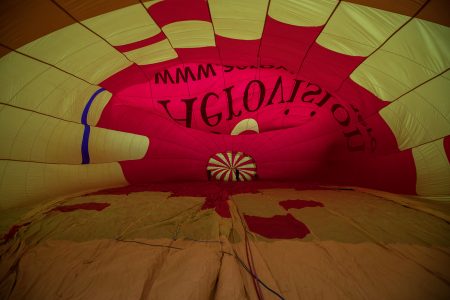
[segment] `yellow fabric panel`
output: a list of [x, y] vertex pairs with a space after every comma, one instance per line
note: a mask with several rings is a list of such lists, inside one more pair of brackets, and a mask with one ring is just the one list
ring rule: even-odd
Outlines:
[[436, 75], [427, 68], [401, 56], [396, 54], [379, 50], [371, 56], [351, 74], [350, 78], [357, 83], [384, 101], [393, 101], [403, 94]]
[[443, 202], [433, 201], [436, 200], [450, 200], [450, 196], [433, 196], [427, 197], [412, 195], [404, 195], [392, 193], [384, 191], [358, 187], [353, 187], [355, 191], [362, 192], [374, 195], [399, 204], [405, 207], [409, 208], [426, 213], [437, 218], [440, 218], [450, 224], [450, 207], [448, 207], [447, 203]]
[[414, 19], [403, 28], [391, 39], [383, 46], [383, 50], [401, 54], [405, 57], [425, 66], [435, 72], [441, 72], [450, 67], [450, 28], [442, 25], [419, 19]]
[[140, 3], [97, 16], [80, 22], [104, 38], [113, 45], [123, 45], [142, 40], [158, 34], [161, 30], [151, 18], [145, 9]]
[[8, 102], [17, 95], [16, 94], [29, 84], [28, 83], [51, 67], [49, 66], [15, 52], [11, 52], [0, 58], [0, 101], [4, 102]]
[[416, 166], [417, 179], [416, 186], [416, 191], [418, 195], [450, 195], [450, 164], [447, 158], [444, 147], [443, 139], [441, 139], [428, 143], [412, 149], [412, 151]]
[[77, 23], [58, 30], [18, 48], [18, 52], [24, 53], [60, 68], [67, 72], [84, 79], [93, 84], [97, 84], [113, 74], [133, 64], [120, 53], [97, 36], [79, 24]]
[[[52, 115], [64, 119], [76, 122], [80, 122], [82, 112], [86, 103], [94, 92], [100, 88], [97, 86], [91, 85], [79, 79], [52, 67], [47, 66], [27, 57], [13, 52], [7, 56], [14, 56], [21, 61], [17, 64], [12, 63], [7, 65], [2, 62], [0, 63], [2, 71], [0, 76], [2, 77], [1, 85], [2, 101], [15, 106], [37, 111], [42, 113]], [[91, 108], [88, 121], [90, 125], [95, 125], [99, 117], [102, 110], [111, 96], [110, 92], [105, 91], [96, 97], [96, 99]], [[42, 73], [38, 74], [34, 71], [45, 69]], [[30, 78], [30, 74], [35, 76]], [[6, 91], [9, 95], [4, 95]]]
[[259, 133], [259, 127], [257, 121], [254, 119], [251, 118], [242, 120], [237, 124], [236, 124], [231, 133], [231, 135], [238, 135], [243, 132], [248, 131], [253, 131], [257, 133]]
[[162, 29], [174, 48], [195, 48], [200, 47], [215, 46], [215, 38], [214, 33], [211, 22], [191, 20], [193, 21], [185, 21], [175, 22], [164, 26]]
[[21, 109], [0, 104], [1, 109], [0, 114], [0, 139], [2, 147], [0, 149], [0, 159], [7, 159], [29, 161], [55, 163], [78, 164], [81, 162], [81, 144], [84, 127], [83, 125], [65, 121]]
[[[0, 125], [2, 129], [0, 133], [0, 159], [6, 159], [50, 163], [81, 164], [81, 144], [83, 139], [84, 125], [65, 121], [17, 108], [0, 104]], [[142, 158], [148, 150], [149, 142], [147, 137], [129, 133], [99, 128], [91, 127], [89, 142], [89, 152], [92, 163], [99, 163], [138, 159]]]
[[[4, 159], [50, 163], [80, 164], [82, 160], [81, 155], [81, 147], [84, 129], [84, 125], [66, 121], [22, 109], [0, 104], [0, 145], [0, 159]], [[148, 137], [100, 128], [91, 127], [89, 142], [89, 152], [92, 163], [100, 163], [139, 159], [143, 157], [147, 151], [149, 144]]]
[[105, 90], [96, 96], [95, 100], [93, 101], [91, 105], [88, 113], [87, 122], [88, 124], [93, 126], [97, 125], [98, 122], [105, 107], [109, 101], [111, 99], [112, 95], [111, 93]]
[[[60, 70], [15, 52], [12, 52], [0, 59], [0, 102], [50, 115], [67, 120], [76, 122], [80, 122], [83, 109], [93, 93], [101, 87], [89, 84]], [[89, 113], [88, 122], [91, 126], [96, 124], [104, 107], [112, 95], [107, 90], [98, 95], [92, 105]]]
[[89, 140], [89, 145], [90, 163], [99, 163], [141, 159], [147, 152], [149, 145], [149, 139], [145, 136], [99, 128], [92, 127], [91, 130]]
[[411, 90], [420, 84], [449, 68], [450, 64], [450, 28], [423, 20], [415, 19], [406, 25], [384, 45], [361, 64], [351, 75], [351, 79], [377, 96], [386, 101], [392, 101]]
[[443, 76], [439, 76], [405, 95], [389, 105], [380, 110], [380, 114], [389, 126], [396, 137], [398, 145], [400, 150], [404, 150], [450, 135], [450, 102], [448, 98], [450, 94], [450, 80]]
[[272, 0], [269, 7], [268, 14], [271, 18], [283, 23], [296, 26], [303, 26], [307, 27], [320, 26], [324, 24], [336, 5], [338, 1], [334, 0]]
[[0, 182], [0, 210], [31, 204], [36, 204], [44, 200], [47, 201], [53, 198], [74, 194], [78, 194], [103, 188], [127, 185], [127, 182], [123, 175], [120, 165], [116, 163], [84, 165], [71, 165], [51, 164], [0, 160], [0, 171], [2, 175]]
[[253, 40], [260, 39], [264, 27], [268, 0], [249, 0], [245, 1], [239, 0], [229, 0], [225, 1], [219, 0], [210, 0], [208, 1], [215, 32], [217, 35], [229, 38], [245, 40]]
[[322, 32], [317, 39], [317, 43], [330, 50], [348, 55], [357, 56], [366, 56], [373, 52], [378, 47], [403, 24], [408, 21], [410, 17], [378, 9], [346, 2], [341, 2], [335, 11]]
[[172, 47], [167, 39], [166, 39], [159, 42], [134, 50], [125, 53], [126, 56], [131, 60], [140, 65], [151, 64], [170, 60], [178, 57], [178, 55]]

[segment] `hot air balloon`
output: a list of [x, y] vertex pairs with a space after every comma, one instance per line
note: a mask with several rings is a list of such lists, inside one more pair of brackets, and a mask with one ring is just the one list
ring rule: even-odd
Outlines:
[[450, 100], [450, 37], [449, 2], [441, 0], [396, 1], [338, 0], [96, 0], [5, 0], [0, 2], [0, 229], [0, 298], [5, 299], [450, 299]]

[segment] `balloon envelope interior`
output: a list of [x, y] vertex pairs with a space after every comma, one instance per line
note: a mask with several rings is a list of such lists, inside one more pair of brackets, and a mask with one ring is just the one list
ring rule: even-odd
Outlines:
[[[449, 264], [448, 200], [450, 193], [450, 26], [447, 1], [416, 1], [252, 0], [78, 1], [66, 0], [6, 1], [0, 3], [0, 202], [2, 238], [1, 292], [11, 298], [54, 298], [60, 295], [87, 298], [209, 299], [274, 298], [367, 298], [446, 298], [449, 294], [450, 273], [443, 267]], [[73, 278], [66, 274], [74, 266], [78, 268]], [[51, 261], [46, 270], [38, 264]], [[90, 277], [96, 288], [85, 284]], [[320, 275], [326, 269], [330, 277]]]

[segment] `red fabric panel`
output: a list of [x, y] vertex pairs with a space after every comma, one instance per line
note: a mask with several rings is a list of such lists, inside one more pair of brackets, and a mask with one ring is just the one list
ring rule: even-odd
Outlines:
[[316, 43], [314, 43], [307, 55], [300, 69], [299, 75], [305, 77], [314, 82], [319, 83], [330, 91], [334, 91], [338, 89], [343, 81], [352, 73], [354, 69], [364, 61], [366, 57], [356, 56], [351, 56], [338, 53], [323, 47]]
[[200, 48], [177, 48], [176, 51], [178, 54], [181, 61], [192, 63], [190, 62], [205, 63], [213, 63], [217, 64], [221, 63], [220, 56], [217, 47], [202, 47]]
[[[353, 95], [361, 95], [361, 99], [342, 93], [331, 95], [322, 87], [303, 80], [297, 80], [298, 86], [294, 94], [295, 78], [283, 68], [259, 66], [222, 66], [211, 64], [207, 75], [201, 72], [198, 64], [178, 64], [174, 61], [128, 69], [107, 80], [108, 88], [118, 90], [104, 110], [99, 123], [101, 127], [148, 136], [151, 142], [148, 152], [142, 160], [120, 162], [126, 178], [131, 184], [141, 184], [149, 182], [207, 180], [206, 165], [209, 158], [216, 153], [231, 151], [242, 151], [255, 159], [259, 178], [263, 180], [300, 180], [333, 184], [356, 185], [386, 189], [394, 192], [415, 193], [415, 167], [410, 151], [399, 152], [395, 137], [376, 110], [383, 102], [361, 89]], [[230, 136], [230, 132], [237, 123], [246, 118], [256, 119], [261, 133], [257, 134]], [[183, 99], [191, 99], [192, 109], [190, 120], [192, 128], [187, 128], [187, 106]], [[228, 102], [225, 91], [229, 87], [232, 102]], [[139, 80], [133, 77], [133, 70], [140, 73]], [[167, 101], [167, 112], [159, 101]], [[205, 96], [209, 93], [217, 93], [205, 101]], [[209, 126], [203, 114], [211, 117]], [[229, 104], [235, 115], [230, 114]], [[282, 83], [277, 89], [277, 82]]]
[[328, 173], [323, 178], [324, 182], [333, 182], [337, 184], [350, 185], [373, 188], [397, 193], [408, 194], [415, 194], [416, 173], [414, 161], [411, 150], [407, 150], [401, 152], [393, 153], [389, 155], [381, 155], [373, 157], [366, 157], [357, 155], [350, 160], [329, 161]]
[[370, 92], [365, 89], [359, 85], [349, 78], [347, 78], [343, 83], [337, 93], [350, 102], [358, 106], [360, 109], [365, 111], [365, 113], [370, 115], [376, 113], [384, 107], [390, 104], [390, 102], [381, 100]]
[[296, 73], [299, 69], [301, 63], [305, 56], [310, 45], [314, 43], [315, 40], [322, 30], [323, 26], [317, 27], [302, 27], [289, 25], [278, 21], [267, 16], [262, 38], [261, 43], [260, 58], [261, 56], [261, 64], [269, 64], [285, 66], [289, 71]]
[[[127, 89], [131, 86], [147, 82], [148, 79], [142, 69], [137, 65], [134, 64], [111, 76], [99, 84], [104, 88], [114, 94]], [[145, 92], [145, 90], [141, 90], [140, 93]], [[143, 94], [146, 95], [147, 93]]]
[[260, 40], [240, 40], [228, 38], [216, 35], [216, 46], [219, 50], [221, 59], [224, 64], [239, 65], [258, 65], [258, 55]]
[[159, 26], [162, 27], [168, 24], [179, 21], [192, 20], [201, 20], [211, 22], [208, 5], [206, 1], [200, 0], [166, 0], [157, 3], [149, 7], [148, 12]]

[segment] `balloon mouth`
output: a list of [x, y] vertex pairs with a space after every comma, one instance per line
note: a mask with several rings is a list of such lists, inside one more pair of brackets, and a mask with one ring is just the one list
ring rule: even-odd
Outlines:
[[256, 163], [253, 158], [249, 155], [242, 152], [227, 151], [223, 153], [217, 153], [209, 158], [206, 169], [209, 181], [215, 180], [216, 181], [222, 181], [226, 182], [237, 181], [250, 181], [254, 180], [257, 176], [256, 167]]

